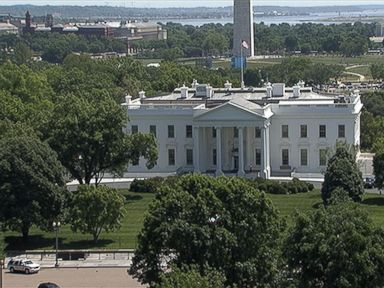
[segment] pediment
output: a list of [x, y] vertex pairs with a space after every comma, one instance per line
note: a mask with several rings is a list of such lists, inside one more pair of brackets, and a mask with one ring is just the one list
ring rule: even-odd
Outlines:
[[235, 104], [235, 103], [228, 102], [224, 104], [209, 110], [201, 111], [197, 112], [194, 117], [194, 120], [199, 121], [247, 121], [264, 120], [267, 118], [263, 114], [263, 110], [262, 108], [257, 111], [248, 109], [244, 107]]

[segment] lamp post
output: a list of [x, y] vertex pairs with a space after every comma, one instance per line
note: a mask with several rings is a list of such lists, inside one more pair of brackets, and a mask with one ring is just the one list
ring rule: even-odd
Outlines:
[[4, 259], [0, 259], [0, 288], [3, 288], [3, 271]]
[[56, 243], [55, 247], [56, 249], [55, 256], [55, 267], [57, 268], [59, 267], [58, 258], [58, 234], [61, 223], [57, 221], [56, 223], [54, 220], [53, 225], [53, 227], [55, 232], [56, 240], [55, 245]]

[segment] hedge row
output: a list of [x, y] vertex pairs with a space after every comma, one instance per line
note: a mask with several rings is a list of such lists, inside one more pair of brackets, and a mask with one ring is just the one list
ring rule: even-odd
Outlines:
[[[274, 194], [288, 194], [305, 193], [314, 189], [313, 184], [302, 181], [296, 178], [289, 182], [285, 182], [281, 183], [277, 181], [258, 178], [253, 180], [249, 180], [250, 184], [259, 190], [267, 193]], [[131, 183], [130, 190], [135, 192], [146, 193], [155, 193], [158, 187], [169, 182], [174, 181], [177, 176], [167, 177], [169, 178], [157, 177], [145, 179], [140, 180], [136, 179]]]

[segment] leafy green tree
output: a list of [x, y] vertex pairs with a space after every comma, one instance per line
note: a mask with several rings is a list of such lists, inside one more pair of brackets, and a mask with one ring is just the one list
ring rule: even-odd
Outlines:
[[165, 273], [161, 275], [160, 283], [154, 287], [159, 288], [180, 288], [184, 287], [193, 288], [224, 288], [225, 279], [224, 275], [208, 267], [205, 269], [205, 273], [203, 276], [200, 272], [196, 267], [183, 266], [183, 268], [173, 267], [169, 273]]
[[18, 42], [20, 43], [17, 43], [14, 49], [15, 50], [14, 55], [14, 59], [17, 64], [24, 64], [31, 60], [32, 56], [32, 52], [30, 48], [27, 44], [23, 42]]
[[102, 186], [80, 185], [78, 191], [74, 193], [72, 198], [69, 212], [70, 216], [71, 229], [75, 232], [79, 231], [82, 233], [90, 233], [92, 236], [96, 244], [102, 231], [108, 232], [113, 231], [121, 227], [121, 221], [124, 216], [125, 211], [124, 206], [124, 197], [115, 189], [110, 188], [106, 186]]
[[364, 189], [362, 175], [356, 162], [354, 155], [344, 146], [338, 146], [335, 153], [328, 162], [327, 169], [325, 173], [324, 180], [321, 192], [324, 203], [327, 204], [333, 193], [336, 188], [341, 188], [349, 193], [349, 197], [357, 202], [361, 201], [364, 193]]
[[384, 248], [382, 244], [384, 240], [384, 232], [382, 228], [376, 228], [366, 212], [355, 203], [346, 203], [337, 205], [331, 205], [326, 208], [323, 207], [313, 212], [299, 213], [294, 217], [294, 225], [290, 230], [284, 246], [284, 255], [296, 287], [325, 287], [329, 288], [352, 287], [381, 287], [384, 280]]
[[65, 182], [64, 177], [64, 170], [57, 158], [57, 154], [45, 143], [40, 141], [34, 134], [20, 131], [8, 132], [0, 138], [0, 221], [4, 228], [21, 232], [25, 241], [28, 237], [29, 231], [32, 225], [35, 225], [46, 231], [52, 228], [51, 223], [60, 216], [64, 206], [66, 195], [64, 186]]
[[91, 98], [80, 94], [76, 95], [67, 95], [61, 99], [54, 111], [54, 120], [50, 126], [50, 135], [49, 142], [52, 148], [58, 153], [60, 161], [68, 170], [74, 178], [78, 180], [80, 184], [89, 184], [93, 178], [97, 186], [102, 179], [105, 172], [114, 173], [118, 174], [124, 172], [129, 162], [137, 162], [141, 156], [148, 160], [147, 167], [152, 168], [155, 164], [157, 160], [157, 148], [153, 135], [149, 134], [145, 134], [126, 135], [122, 129], [126, 126], [127, 120], [126, 111], [105, 93], [95, 91]]
[[212, 178], [208, 176], [194, 174], [177, 178], [167, 184], [160, 187], [154, 203], [150, 208], [149, 213], [144, 222], [144, 227], [139, 236], [138, 244], [129, 273], [143, 283], [155, 284], [159, 282], [159, 278], [163, 271], [164, 264], [180, 267], [184, 265], [196, 265], [197, 269], [203, 272], [206, 265], [223, 273], [227, 280], [226, 284], [241, 287], [268, 287], [274, 281], [278, 271], [280, 234], [283, 228], [276, 211], [271, 202], [248, 182], [240, 178]]
[[379, 190], [383, 189], [384, 185], [384, 151], [379, 151], [381, 152], [376, 153], [373, 159], [373, 164], [375, 179], [375, 185]]

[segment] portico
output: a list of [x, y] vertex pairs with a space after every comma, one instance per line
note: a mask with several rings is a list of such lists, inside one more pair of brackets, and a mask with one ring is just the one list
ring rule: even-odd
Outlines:
[[[262, 177], [269, 178], [270, 174], [269, 131], [270, 122], [269, 118], [273, 115], [267, 108], [263, 108], [256, 104], [243, 99], [235, 99], [202, 113], [196, 113], [194, 117], [194, 156], [194, 172], [213, 172], [217, 176], [228, 173], [235, 173], [239, 176], [244, 176], [250, 172], [257, 173]], [[198, 157], [201, 155], [205, 155], [205, 157]]]

